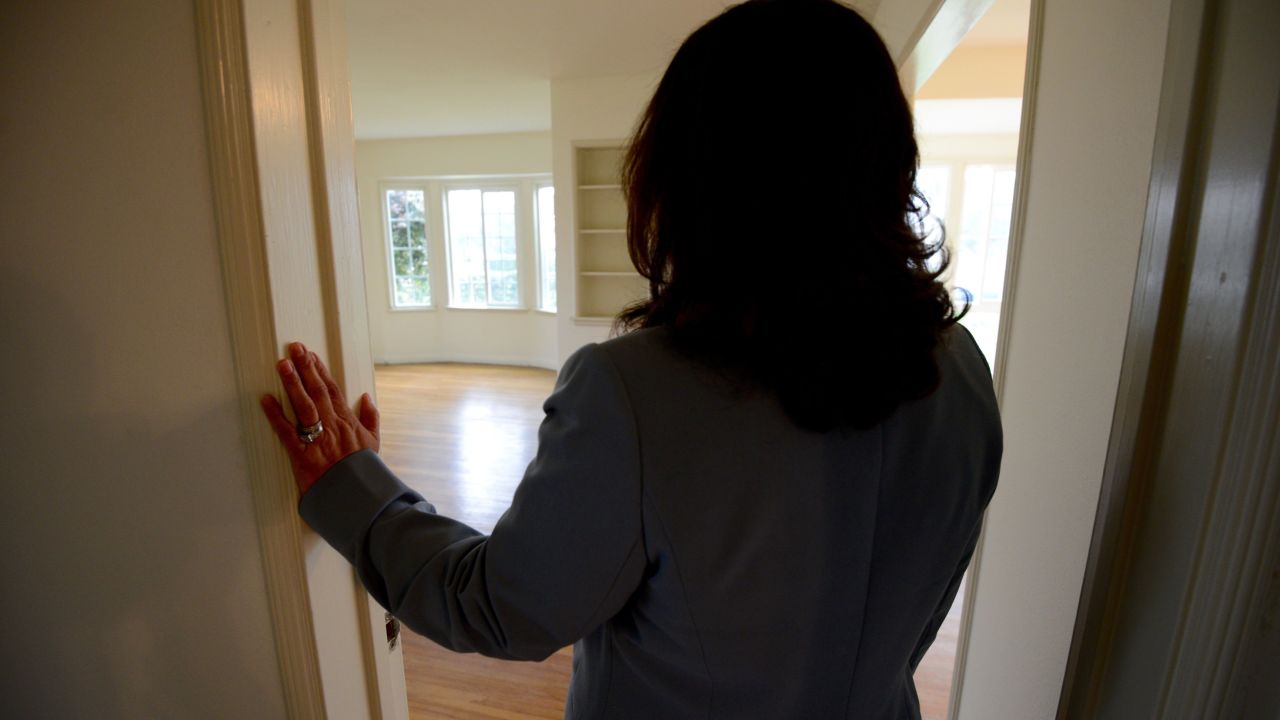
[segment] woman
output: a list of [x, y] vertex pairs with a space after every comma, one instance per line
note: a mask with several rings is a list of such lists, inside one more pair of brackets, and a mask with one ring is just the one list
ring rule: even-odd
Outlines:
[[412, 628], [453, 650], [534, 661], [575, 642], [568, 718], [916, 718], [920, 714], [911, 675], [955, 596], [998, 472], [1002, 438], [987, 366], [937, 278], [947, 258], [916, 229], [922, 203], [913, 186], [918, 157], [910, 114], [884, 44], [856, 13], [830, 0], [756, 0], [731, 8], [694, 33], [678, 51], [635, 132], [625, 167], [631, 260], [649, 282], [650, 296], [621, 314], [622, 335], [569, 357], [546, 404], [537, 454], [491, 537], [444, 516], [392, 475], [378, 459], [377, 413], [367, 395], [354, 414], [316, 356], [295, 344], [278, 368], [300, 425], [287, 421], [277, 400], [264, 398], [264, 407], [293, 459], [303, 518], [353, 563], [371, 594]]

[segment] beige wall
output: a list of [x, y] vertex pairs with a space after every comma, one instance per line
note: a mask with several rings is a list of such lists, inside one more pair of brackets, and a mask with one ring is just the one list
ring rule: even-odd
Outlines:
[[7, 105], [0, 126], [3, 250], [0, 260], [0, 325], [3, 329], [0, 475], [6, 492], [0, 519], [0, 575], [4, 575], [0, 621], [6, 665], [0, 690], [6, 717], [109, 718], [280, 718], [285, 712], [247, 476], [211, 200], [191, 3], [122, 1], [93, 6], [69, 2], [5, 3], [0, 14], [0, 91]]
[[1003, 134], [986, 133], [982, 134], [965, 135], [943, 134], [921, 135], [917, 138], [920, 151], [921, 163], [959, 161], [979, 161], [1012, 162], [1016, 161], [1018, 138], [1016, 134]]
[[[456, 310], [447, 308], [444, 243], [438, 208], [428, 207], [428, 225], [435, 308], [420, 310], [391, 310], [387, 253], [380, 202], [380, 184], [387, 180], [434, 177], [551, 174], [551, 138], [548, 132], [529, 133], [366, 141], [356, 143], [356, 164], [372, 352], [376, 362], [462, 361], [513, 364], [557, 368], [555, 316], [531, 309], [523, 311]], [[534, 277], [529, 273], [520, 276], [529, 307], [535, 305]]]
[[1021, 97], [1023, 91], [1026, 45], [987, 45], [971, 46], [962, 43], [938, 68], [915, 95], [916, 99]]
[[[458, 361], [505, 362], [555, 368], [580, 345], [607, 339], [610, 328], [574, 322], [576, 290], [573, 227], [573, 143], [582, 141], [623, 140], [629, 136], [659, 77], [656, 72], [642, 75], [553, 81], [551, 133], [527, 133], [357, 142], [356, 160], [372, 349], [377, 362]], [[390, 310], [386, 253], [379, 202], [380, 183], [390, 179], [547, 173], [552, 173], [556, 192], [558, 313], [554, 315], [445, 309], [443, 276], [432, 276], [437, 308], [423, 311]], [[443, 268], [441, 252], [432, 257]]]
[[1003, 350], [1006, 369], [1002, 408], [1005, 431], [1005, 452], [1001, 483], [989, 510], [973, 602], [972, 632], [958, 716], [961, 720], [997, 718], [1052, 718], [1055, 714], [1073, 629], [1109, 437], [1144, 218], [1155, 131], [1170, 1], [1045, 0], [1042, 51], [1025, 184], [1026, 219], [1013, 298], [1005, 303], [1010, 332]]
[[576, 306], [576, 247], [572, 219], [576, 211], [573, 189], [575, 183], [574, 142], [619, 141], [628, 139], [640, 115], [653, 93], [660, 75], [656, 72], [647, 74], [601, 78], [559, 80], [552, 83], [552, 133], [554, 180], [556, 187], [558, 295], [560, 299], [558, 350], [560, 362], [585, 343], [603, 341], [611, 332], [607, 326], [582, 324], [575, 320]]

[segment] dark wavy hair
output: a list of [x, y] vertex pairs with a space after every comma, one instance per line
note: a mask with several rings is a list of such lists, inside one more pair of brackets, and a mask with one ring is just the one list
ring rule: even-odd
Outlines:
[[888, 417], [902, 402], [929, 395], [940, 383], [935, 351], [943, 334], [968, 308], [957, 311], [939, 277], [949, 261], [941, 237], [931, 243], [920, 222], [928, 207], [915, 185], [918, 156], [911, 114], [889, 52], [871, 26], [855, 11], [832, 0], [753, 0], [730, 8], [694, 32], [678, 50], [634, 132], [622, 170], [628, 213], [627, 242], [632, 263], [649, 284], [649, 297], [623, 310], [614, 326], [619, 331], [658, 326], [669, 328], [679, 348], [721, 367], [733, 368], [776, 394], [787, 413], [802, 428], [823, 431], [838, 427], [869, 427]]

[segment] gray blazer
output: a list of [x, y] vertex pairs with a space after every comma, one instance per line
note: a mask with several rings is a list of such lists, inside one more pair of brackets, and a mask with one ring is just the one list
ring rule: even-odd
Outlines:
[[983, 511], [995, 488], [1001, 451], [1001, 432], [988, 367], [968, 332], [956, 326], [940, 349], [941, 387], [870, 430], [811, 433], [796, 428], [770, 394], [747, 391], [674, 351], [664, 330], [644, 330], [579, 350], [566, 363], [547, 402], [537, 454], [490, 537], [445, 516], [395, 477], [370, 450], [350, 456], [331, 469], [301, 500], [302, 517], [353, 564], [370, 593], [408, 626], [450, 649], [518, 660], [541, 660], [567, 644], [575, 644], [566, 718], [590, 718], [919, 718], [912, 671], [935, 636], [973, 551]]

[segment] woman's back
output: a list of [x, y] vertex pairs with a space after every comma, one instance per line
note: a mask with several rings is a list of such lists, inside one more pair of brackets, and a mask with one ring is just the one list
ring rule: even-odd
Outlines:
[[520, 660], [541, 660], [568, 643], [577, 643], [566, 718], [913, 718], [919, 716], [910, 674], [949, 607], [997, 477], [1002, 434], [986, 365], [968, 333], [959, 327], [945, 335], [938, 353], [941, 381], [936, 393], [903, 405], [887, 420], [867, 430], [801, 431], [772, 394], [739, 383], [676, 350], [666, 330], [644, 330], [579, 350], [567, 363], [545, 408], [538, 449], [509, 507], [489, 537], [445, 516], [394, 477], [368, 449], [345, 457], [301, 498], [302, 516], [354, 565], [371, 594], [411, 628], [454, 650]]
[[[887, 49], [864, 18], [834, 0], [752, 0], [729, 9], [693, 33], [677, 52], [638, 124], [623, 171], [629, 256], [650, 292], [618, 315], [622, 337], [581, 349], [567, 360], [545, 410], [537, 455], [490, 537], [444, 516], [394, 477], [373, 454], [377, 435], [352, 417], [318, 416], [287, 367], [281, 375], [302, 408], [298, 438], [281, 413], [269, 411], [298, 468], [307, 469], [305, 444], [329, 441], [333, 464], [318, 483], [305, 471], [301, 509], [306, 520], [355, 565], [370, 593], [411, 627], [447, 647], [513, 659], [538, 659], [576, 642], [568, 718], [909, 718], [919, 716], [911, 675], [954, 596], [997, 476], [1002, 437], [989, 373], [942, 280], [946, 252], [915, 223], [925, 209], [914, 183], [918, 157], [909, 108]], [[805, 179], [776, 187], [764, 203], [740, 179], [761, 176]], [[322, 432], [320, 420], [364, 438], [350, 454]], [[798, 136], [823, 152], [796, 152]]]
[[995, 484], [1000, 454], [1000, 428], [986, 364], [966, 331], [955, 329], [939, 353], [943, 379], [937, 393], [901, 407], [888, 421], [868, 430], [815, 433], [798, 430], [771, 394], [747, 389], [675, 350], [665, 330], [638, 331], [598, 347], [616, 369], [635, 417], [641, 469], [645, 571], [643, 580], [623, 610], [578, 644], [568, 717], [869, 718], [914, 716], [911, 673], [951, 600]]

